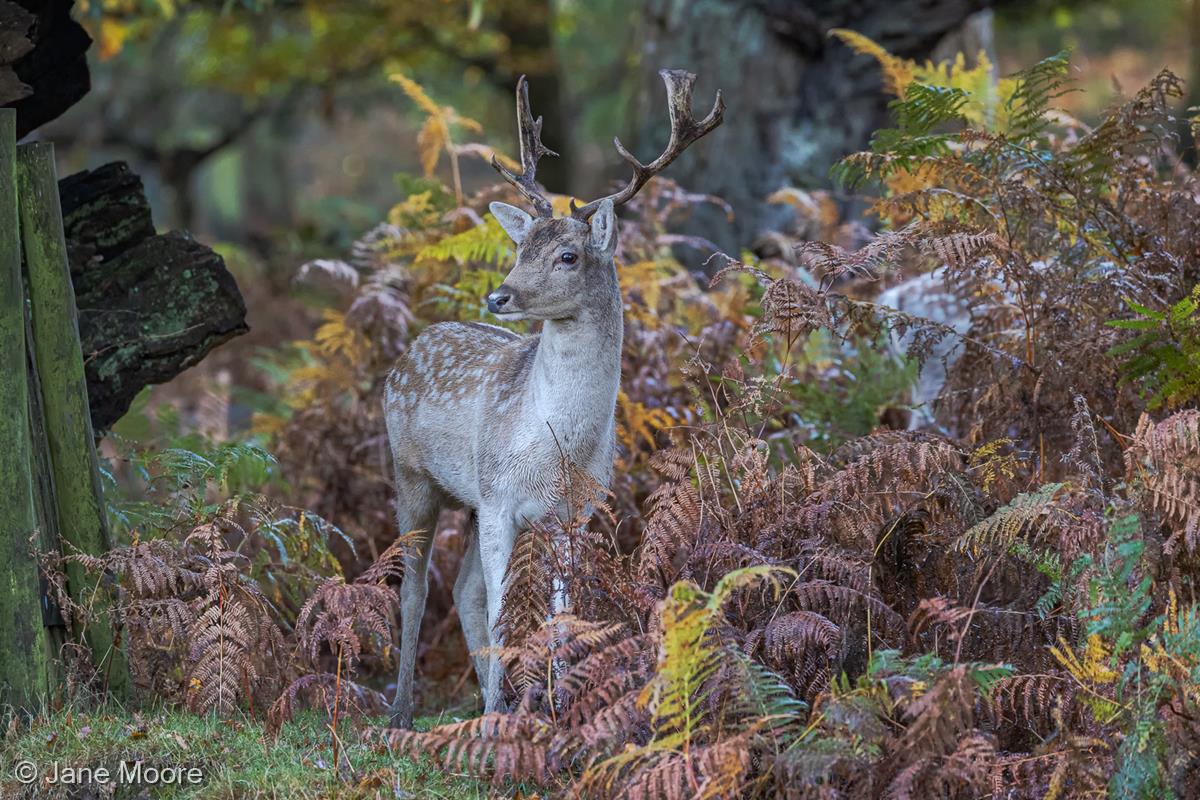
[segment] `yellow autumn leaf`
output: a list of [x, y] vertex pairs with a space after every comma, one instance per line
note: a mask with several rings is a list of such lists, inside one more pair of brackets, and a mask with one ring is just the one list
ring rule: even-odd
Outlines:
[[416, 219], [417, 225], [426, 224], [431, 224], [436, 220], [437, 212], [432, 203], [432, 191], [428, 190], [410, 195], [403, 201], [393, 206], [389, 211], [387, 217], [390, 224], [404, 226]]
[[618, 271], [622, 295], [627, 296], [633, 292], [638, 292], [646, 308], [652, 311], [657, 310], [662, 291], [662, 286], [660, 278], [660, 270], [658, 262], [651, 260], [647, 260], [628, 264], [621, 264]]
[[454, 109], [450, 107], [444, 107], [443, 114], [449, 123], [456, 125], [468, 131], [475, 133], [483, 133], [482, 125], [477, 121], [471, 118], [461, 115]]
[[389, 76], [389, 80], [399, 85], [408, 97], [430, 116], [442, 116], [442, 109], [433, 101], [419, 84], [401, 73], [395, 73]]
[[896, 57], [868, 37], [848, 29], [835, 28], [829, 31], [829, 35], [834, 36], [857, 53], [874, 57], [883, 69], [884, 85], [885, 90], [903, 99], [908, 85], [913, 81], [916, 70], [916, 63], [912, 60]]
[[420, 130], [417, 137], [419, 159], [425, 177], [431, 177], [437, 165], [441, 151], [448, 143], [448, 131], [441, 115], [427, 117]]
[[285, 430], [287, 423], [286, 418], [275, 414], [264, 412], [255, 412], [251, 418], [250, 432], [254, 435], [263, 436], [272, 439], [280, 434]]
[[119, 54], [130, 37], [132, 32], [130, 25], [116, 19], [106, 17], [101, 20], [97, 30], [98, 58], [102, 61], [106, 61]]
[[620, 418], [618, 426], [618, 437], [631, 452], [637, 449], [639, 439], [644, 441], [650, 449], [655, 449], [655, 432], [676, 425], [677, 421], [663, 408], [648, 408], [640, 402], [631, 400], [623, 390], [618, 392], [618, 404], [620, 411]]
[[1058, 646], [1050, 646], [1050, 652], [1069, 673], [1081, 684], [1087, 686], [1113, 683], [1121, 674], [1105, 664], [1110, 655], [1110, 651], [1098, 634], [1090, 634], [1087, 640], [1082, 661], [1076, 655], [1068, 643], [1060, 637]]

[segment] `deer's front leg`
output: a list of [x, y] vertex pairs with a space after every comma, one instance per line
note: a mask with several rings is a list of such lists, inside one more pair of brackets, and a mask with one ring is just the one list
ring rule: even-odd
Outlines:
[[[511, 513], [505, 508], [490, 508], [480, 507], [479, 512], [479, 551], [487, 597], [487, 631], [492, 646], [502, 645], [496, 629], [504, 594], [504, 578], [515, 540], [516, 530]], [[496, 654], [488, 657], [487, 677], [483, 689], [485, 713], [505, 710], [501, 685], [503, 666]]]

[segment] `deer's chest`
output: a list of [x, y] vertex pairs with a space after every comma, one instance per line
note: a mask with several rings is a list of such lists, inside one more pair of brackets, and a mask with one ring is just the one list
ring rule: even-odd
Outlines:
[[595, 414], [549, 413], [528, 414], [497, 439], [494, 447], [485, 447], [481, 459], [479, 475], [484, 495], [505, 496], [512, 507], [526, 506], [531, 513], [535, 506], [544, 509], [556, 504], [560, 490], [560, 477], [564, 460], [583, 469], [595, 470], [598, 464], [612, 457], [613, 416], [610, 408], [603, 417]]

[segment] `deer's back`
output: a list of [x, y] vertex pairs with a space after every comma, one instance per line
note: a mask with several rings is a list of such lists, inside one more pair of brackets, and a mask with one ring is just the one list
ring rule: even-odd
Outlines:
[[384, 411], [394, 460], [410, 470], [427, 474], [460, 502], [473, 506], [478, 503], [478, 454], [488, 426], [495, 426], [497, 414], [509, 407], [536, 348], [536, 337], [523, 337], [502, 328], [480, 323], [438, 323], [425, 329], [400, 359], [385, 384]]

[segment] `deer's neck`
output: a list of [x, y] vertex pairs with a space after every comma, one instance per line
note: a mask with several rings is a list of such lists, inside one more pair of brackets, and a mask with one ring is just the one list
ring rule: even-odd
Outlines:
[[569, 456], [586, 458], [596, 443], [595, 438], [606, 433], [612, 420], [620, 381], [623, 323], [621, 299], [614, 269], [604, 297], [575, 318], [545, 321], [531, 371], [531, 408], [540, 426], [548, 424]]

